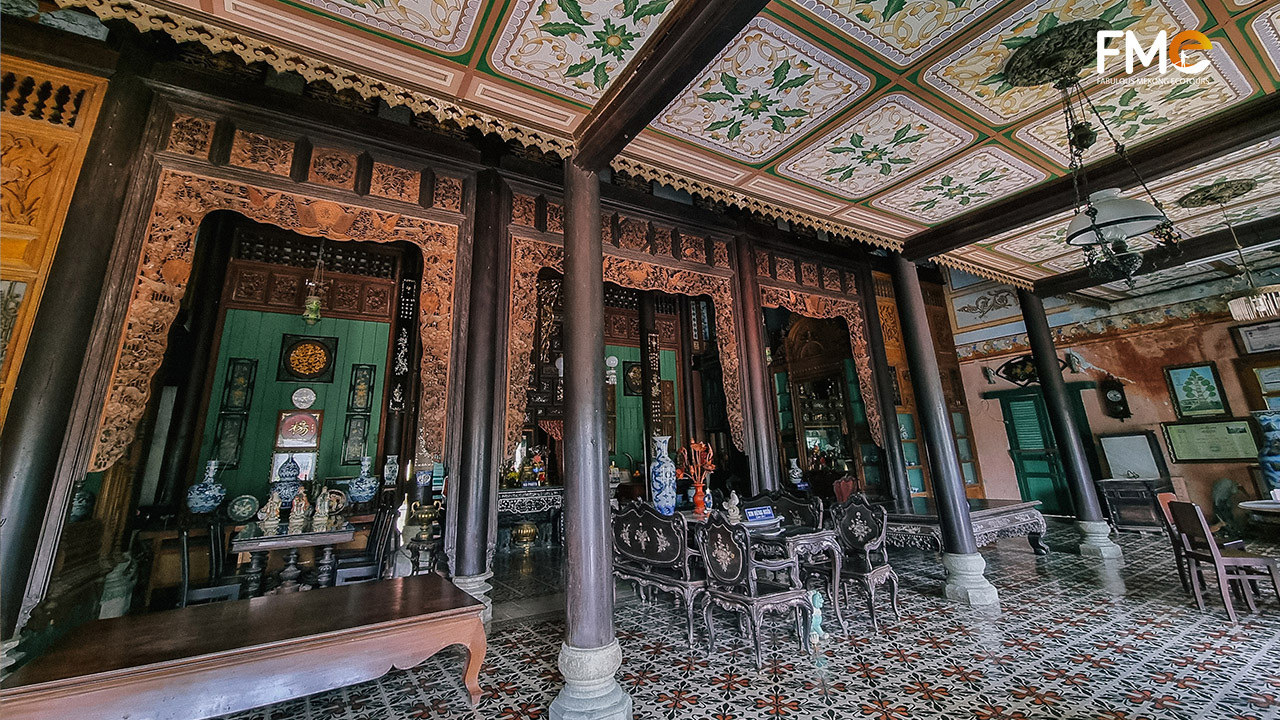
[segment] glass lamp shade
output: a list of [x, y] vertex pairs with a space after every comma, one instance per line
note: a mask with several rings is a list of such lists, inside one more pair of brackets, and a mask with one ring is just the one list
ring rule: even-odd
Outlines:
[[1252, 288], [1228, 300], [1228, 306], [1233, 319], [1237, 321], [1254, 321], [1271, 319], [1280, 317], [1280, 285], [1270, 285], [1257, 288]]
[[[1079, 212], [1068, 225], [1066, 242], [1074, 246], [1110, 244], [1140, 235], [1153, 229], [1164, 219], [1164, 215], [1153, 205], [1145, 201], [1123, 197], [1119, 188], [1109, 188], [1092, 193], [1089, 197], [1091, 205], [1097, 212], [1096, 220], [1092, 221], [1087, 212]], [[1093, 228], [1096, 223], [1097, 231]]]

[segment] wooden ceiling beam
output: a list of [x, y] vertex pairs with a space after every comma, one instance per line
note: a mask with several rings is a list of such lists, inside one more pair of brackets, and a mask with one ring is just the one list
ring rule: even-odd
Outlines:
[[[1235, 247], [1230, 230], [1224, 228], [1184, 241], [1180, 243], [1181, 252], [1172, 253], [1162, 247], [1149, 250], [1143, 254], [1143, 262], [1136, 275], [1145, 275], [1230, 251]], [[1040, 280], [1035, 284], [1034, 291], [1036, 295], [1043, 297], [1073, 293], [1103, 284], [1110, 281], [1090, 276], [1087, 267]], [[1272, 218], [1258, 220], [1236, 227], [1236, 232], [1242, 247], [1246, 248], [1280, 239], [1280, 223]]]
[[597, 171], [606, 168], [628, 143], [684, 90], [767, 4], [769, 0], [687, 0], [679, 3], [663, 19], [654, 34], [649, 38], [575, 131], [576, 154], [574, 162], [583, 169]]
[[[1228, 109], [1169, 133], [1159, 139], [1130, 150], [1128, 155], [1142, 176], [1150, 182], [1170, 173], [1191, 167], [1280, 134], [1280, 93], [1274, 93]], [[908, 260], [919, 261], [984, 240], [1071, 209], [1075, 199], [1072, 178], [1068, 174], [959, 216], [906, 239], [902, 253]], [[1133, 174], [1124, 160], [1114, 154], [1087, 167], [1088, 186], [1091, 191], [1112, 187], [1130, 188], [1136, 184]]]

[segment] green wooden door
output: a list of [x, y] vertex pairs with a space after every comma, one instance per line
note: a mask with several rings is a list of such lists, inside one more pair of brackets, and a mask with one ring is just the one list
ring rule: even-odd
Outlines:
[[1046, 514], [1063, 515], [1074, 515], [1071, 499], [1041, 393], [1037, 389], [1025, 394], [1001, 396], [1000, 400], [1012, 457], [1022, 498], [1026, 500], [1038, 500], [1043, 504], [1039, 509]]

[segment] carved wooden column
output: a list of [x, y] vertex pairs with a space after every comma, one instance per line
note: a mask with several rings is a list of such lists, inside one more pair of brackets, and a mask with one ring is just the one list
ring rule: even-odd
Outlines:
[[740, 300], [743, 334], [743, 360], [746, 400], [746, 430], [748, 447], [743, 449], [751, 459], [753, 492], [772, 491], [780, 487], [780, 469], [781, 457], [774, 425], [776, 413], [774, 407], [773, 390], [765, 364], [763, 317], [755, 259], [749, 242], [740, 236], [736, 242]]
[[571, 159], [565, 162], [564, 357], [565, 405], [564, 409], [565, 475], [564, 513], [567, 535], [566, 637], [557, 662], [566, 683], [549, 708], [551, 720], [631, 720], [633, 703], [614, 678], [623, 658], [613, 623], [614, 588], [608, 491], [604, 369], [604, 306], [599, 184], [598, 173], [580, 168]]
[[927, 447], [935, 502], [942, 529], [947, 580], [945, 590], [947, 597], [972, 605], [992, 604], [998, 602], [997, 590], [983, 575], [985, 562], [977, 550], [948, 407], [942, 386], [936, 352], [915, 264], [895, 252], [892, 257], [895, 294], [906, 352], [923, 435]]
[[461, 467], [454, 477], [451, 498], [456, 516], [456, 538], [454, 572], [454, 583], [486, 603], [485, 620], [490, 620], [492, 602], [487, 593], [492, 589], [487, 580], [492, 577], [488, 547], [490, 511], [497, 479], [493, 427], [495, 392], [495, 365], [497, 357], [498, 269], [506, 226], [501, 178], [495, 170], [485, 170], [477, 175], [474, 234], [462, 427]]
[[1040, 385], [1060, 456], [1065, 470], [1077, 518], [1076, 524], [1082, 538], [1079, 548], [1081, 555], [1105, 558], [1122, 557], [1122, 549], [1110, 539], [1110, 526], [1104, 518], [1078, 427], [1072, 417], [1070, 402], [1042, 300], [1029, 291], [1019, 288], [1017, 292]]
[[863, 264], [857, 272], [856, 278], [862, 302], [867, 334], [869, 357], [865, 359], [855, 358], [855, 362], [870, 362], [875, 383], [875, 397], [880, 410], [882, 447], [888, 479], [886, 490], [896, 511], [906, 512], [911, 506], [911, 489], [903, 452], [893, 387], [892, 370], [888, 364], [885, 347], [873, 276], [869, 265]]
[[44, 294], [20, 368], [0, 445], [0, 636], [10, 637], [45, 590], [74, 481], [84, 475], [99, 407], [89, 407], [80, 391], [80, 377], [91, 342], [96, 319], [96, 310], [114, 248], [117, 229], [128, 191], [137, 189], [131, 181], [137, 174], [134, 164], [146, 124], [151, 94], [140, 78], [151, 61], [146, 50], [126, 42], [107, 90], [64, 225], [65, 230], [46, 282], [57, 291]]

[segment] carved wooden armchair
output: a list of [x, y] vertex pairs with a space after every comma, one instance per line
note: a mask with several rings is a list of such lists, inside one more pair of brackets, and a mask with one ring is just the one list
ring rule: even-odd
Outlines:
[[821, 498], [800, 496], [784, 491], [773, 491], [759, 494], [743, 502], [743, 508], [764, 507], [772, 507], [775, 515], [783, 525], [800, 526], [815, 529], [821, 529], [823, 524], [823, 504]]
[[889, 584], [891, 604], [895, 618], [900, 617], [897, 598], [898, 588], [898, 576], [889, 563], [885, 542], [887, 531], [887, 511], [882, 507], [871, 507], [864, 496], [856, 495], [832, 510], [832, 521], [840, 543], [844, 547], [846, 556], [842, 571], [841, 587], [845, 588], [846, 600], [848, 593], [847, 586], [851, 584], [859, 587], [866, 593], [869, 613], [873, 628], [877, 628], [875, 601], [876, 588], [884, 584]]
[[[808, 651], [808, 627], [813, 612], [807, 592], [801, 585], [799, 564], [796, 558], [762, 559], [753, 555], [750, 535], [744, 525], [730, 523], [722, 512], [713, 512], [710, 518], [696, 530], [696, 539], [706, 567], [706, 593], [702, 601], [703, 612], [710, 648], [714, 649], [714, 632], [711, 604], [715, 604], [725, 609], [738, 613], [740, 620], [744, 619], [752, 643], [757, 668], [762, 667], [760, 631], [765, 613], [791, 611], [795, 613], [796, 630], [802, 649]], [[759, 577], [760, 573], [780, 573], [789, 581], [782, 584]]]
[[689, 648], [694, 646], [694, 602], [705, 589], [704, 574], [690, 562], [694, 556], [688, 545], [689, 535], [685, 517], [679, 513], [669, 516], [663, 515], [648, 503], [636, 499], [613, 514], [614, 554], [614, 573], [618, 578], [633, 582], [642, 600], [651, 601], [654, 589], [674, 594], [685, 607]]

